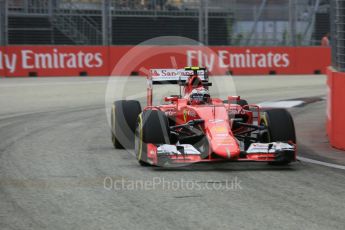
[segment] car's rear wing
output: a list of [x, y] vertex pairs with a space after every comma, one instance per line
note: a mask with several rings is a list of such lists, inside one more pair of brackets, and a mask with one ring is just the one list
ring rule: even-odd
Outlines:
[[197, 68], [191, 67], [187, 67], [184, 69], [151, 69], [150, 71], [150, 75], [148, 78], [148, 80], [152, 81], [152, 84], [177, 84], [180, 82], [184, 82], [192, 75], [196, 72], [199, 78], [203, 81], [207, 81], [208, 79], [207, 70], [204, 68], [199, 67]]
[[152, 98], [153, 92], [152, 85], [159, 84], [179, 84], [180, 86], [180, 95], [181, 93], [181, 86], [186, 82], [189, 77], [197, 74], [197, 75], [202, 81], [205, 86], [209, 86], [208, 79], [208, 73], [206, 68], [202, 67], [186, 67], [183, 69], [150, 69], [150, 72], [147, 78], [147, 104], [148, 106], [152, 106]]

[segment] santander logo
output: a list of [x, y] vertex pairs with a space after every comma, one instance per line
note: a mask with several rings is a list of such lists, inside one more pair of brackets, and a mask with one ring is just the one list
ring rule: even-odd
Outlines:
[[216, 64], [218, 68], [269, 68], [273, 67], [280, 68], [285, 68], [289, 67], [290, 63], [290, 58], [288, 53], [277, 53], [269, 52], [265, 53], [259, 52], [253, 52], [249, 49], [246, 49], [244, 52], [240, 53], [231, 52], [227, 50], [220, 50], [215, 51], [218, 55], [212, 54], [206, 54], [199, 50], [186, 50], [187, 65], [191, 67], [194, 63], [200, 66], [206, 66], [211, 72], [214, 68]]

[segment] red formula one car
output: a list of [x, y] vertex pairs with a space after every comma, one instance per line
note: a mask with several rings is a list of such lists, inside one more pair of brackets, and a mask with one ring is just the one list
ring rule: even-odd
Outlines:
[[[287, 164], [296, 160], [296, 140], [293, 120], [289, 112], [284, 109], [270, 109], [262, 110], [258, 105], [249, 105], [238, 96], [229, 96], [226, 101], [218, 98], [212, 98], [207, 89], [212, 85], [209, 81], [207, 69], [199, 67], [187, 67], [183, 69], [152, 69], [147, 79], [147, 106], [142, 110], [138, 101], [130, 100], [115, 101], [112, 110], [111, 118], [112, 128], [112, 140], [115, 148], [134, 148], [137, 159], [141, 165], [156, 165], [161, 166], [179, 163], [187, 163], [225, 161], [249, 161], [268, 162], [274, 164]], [[154, 84], [179, 84], [181, 94], [164, 97], [165, 104], [159, 105], [152, 105], [153, 89]]]

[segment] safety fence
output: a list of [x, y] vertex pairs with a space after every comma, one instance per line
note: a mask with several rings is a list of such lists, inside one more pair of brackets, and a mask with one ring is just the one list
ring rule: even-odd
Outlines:
[[177, 35], [195, 40], [206, 45], [259, 46], [308, 46], [319, 45], [323, 35], [330, 31], [329, 12], [329, 2], [324, 0], [184, 0], [0, 0], [1, 17], [0, 34], [2, 45], [62, 44], [67, 45], [135, 45], [153, 37]]
[[333, 23], [331, 23], [331, 35], [332, 55], [332, 65], [339, 71], [345, 71], [345, 0], [331, 0], [331, 19]]

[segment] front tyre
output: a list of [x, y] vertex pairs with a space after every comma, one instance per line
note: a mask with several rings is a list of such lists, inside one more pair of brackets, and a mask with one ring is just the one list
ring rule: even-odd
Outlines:
[[[291, 142], [295, 144], [296, 142], [295, 126], [291, 114], [287, 110], [283, 109], [270, 109], [263, 112], [261, 120], [261, 125], [267, 126], [267, 132], [263, 134], [261, 142], [267, 143], [272, 142]], [[282, 161], [270, 162], [270, 164], [279, 165], [285, 165], [289, 164], [292, 160], [284, 160]]]
[[164, 112], [156, 110], [146, 110], [141, 113], [138, 117], [137, 125], [135, 133], [135, 151], [137, 159], [140, 165], [147, 166], [151, 164], [148, 159], [147, 154], [147, 144], [156, 144], [154, 145], [163, 144], [170, 144], [170, 135], [169, 124], [168, 119]]

